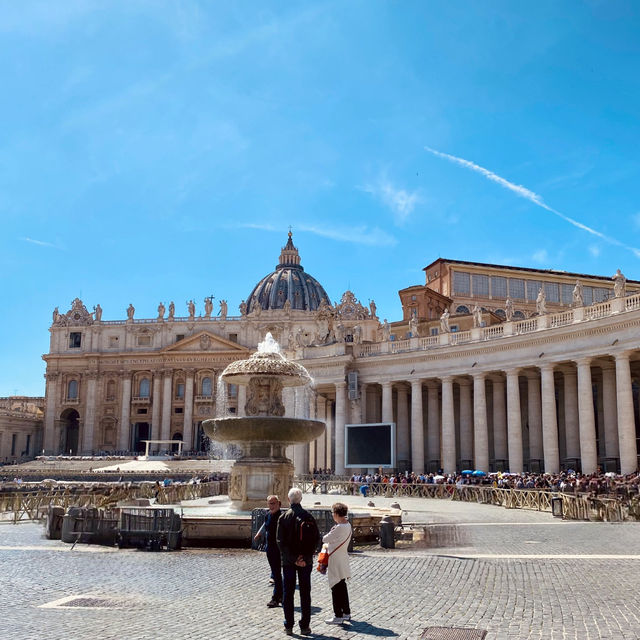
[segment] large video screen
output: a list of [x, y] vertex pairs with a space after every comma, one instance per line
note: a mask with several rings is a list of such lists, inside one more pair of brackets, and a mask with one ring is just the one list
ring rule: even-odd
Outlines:
[[395, 423], [373, 423], [369, 424], [345, 424], [345, 467], [349, 468], [358, 467], [377, 467], [394, 468], [396, 464], [395, 443]]

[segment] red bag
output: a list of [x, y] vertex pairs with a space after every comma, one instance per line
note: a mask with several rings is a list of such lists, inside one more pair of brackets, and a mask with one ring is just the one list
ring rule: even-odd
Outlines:
[[322, 574], [326, 574], [328, 566], [329, 560], [329, 554], [323, 546], [323, 550], [318, 554], [318, 558], [317, 571]]

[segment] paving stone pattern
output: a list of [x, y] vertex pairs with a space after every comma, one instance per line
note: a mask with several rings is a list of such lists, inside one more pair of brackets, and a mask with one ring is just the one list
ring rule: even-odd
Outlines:
[[[544, 514], [524, 514], [491, 507], [467, 510], [461, 505], [439, 515], [442, 522], [454, 522], [469, 533], [464, 547], [428, 549], [361, 550], [351, 555], [353, 578], [349, 587], [354, 621], [341, 627], [325, 625], [324, 619], [332, 616], [330, 593], [324, 577], [314, 572], [312, 586], [312, 629], [314, 638], [362, 640], [378, 637], [418, 640], [427, 627], [453, 627], [487, 630], [486, 640], [589, 640], [594, 639], [639, 640], [640, 634], [640, 526], [559, 522]], [[265, 639], [284, 638], [281, 609], [269, 609], [268, 567], [264, 553], [243, 550], [191, 550], [156, 553], [78, 545], [72, 552], [69, 545], [44, 539], [39, 524], [0, 525], [0, 637], [15, 640], [144, 640]], [[113, 606], [50, 608], [41, 606], [73, 595], [83, 604], [102, 599]], [[409, 512], [414, 521], [422, 516]]]

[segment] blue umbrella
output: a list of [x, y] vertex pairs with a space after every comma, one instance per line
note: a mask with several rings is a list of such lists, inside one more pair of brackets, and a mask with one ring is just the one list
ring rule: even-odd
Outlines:
[[471, 475], [476, 476], [485, 476], [487, 475], [486, 472], [485, 472], [481, 470], [474, 470]]
[[462, 472], [461, 470], [461, 475], [473, 475], [474, 471], [470, 470], [463, 470]]

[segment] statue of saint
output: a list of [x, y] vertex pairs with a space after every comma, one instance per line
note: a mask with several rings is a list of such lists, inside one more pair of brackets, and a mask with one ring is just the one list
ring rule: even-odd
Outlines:
[[338, 322], [334, 327], [334, 332], [335, 338], [337, 342], [344, 342], [344, 328], [342, 324], [343, 323]]
[[614, 280], [614, 294], [616, 298], [620, 297], [624, 297], [626, 294], [626, 279], [619, 268], [616, 272], [612, 277], [612, 280]]
[[505, 305], [505, 315], [507, 322], [511, 322], [513, 318], [514, 312], [513, 302], [510, 297], [507, 297]]
[[584, 305], [583, 290], [583, 286], [578, 279], [572, 293], [573, 299], [573, 307], [581, 307]]
[[354, 344], [361, 344], [362, 340], [362, 329], [360, 325], [357, 325], [353, 327], [353, 340]]
[[56, 306], [53, 312], [53, 317], [52, 319], [54, 324], [58, 321], [60, 317], [59, 308], [57, 307]]
[[165, 311], [165, 307], [163, 303], [161, 301], [158, 306], [158, 320], [163, 320], [164, 318]]
[[133, 305], [130, 303], [127, 309], [127, 316], [128, 320], [133, 320], [134, 318], [135, 309]]
[[188, 311], [189, 315], [189, 319], [193, 320], [195, 316], [195, 304], [193, 300], [192, 299], [187, 302]]
[[226, 300], [221, 300], [220, 303], [220, 310], [219, 314], [221, 319], [226, 319], [228, 311], [227, 302]]
[[377, 313], [377, 308], [376, 304], [374, 300], [371, 300], [370, 303], [370, 310], [372, 318], [375, 319], [377, 318], [376, 311]]
[[388, 342], [390, 339], [390, 326], [386, 318], [385, 318], [382, 325], [382, 337], [383, 341]]
[[417, 318], [415, 314], [412, 314], [412, 315], [409, 321], [409, 329], [411, 337], [418, 337], [418, 322]]
[[212, 297], [207, 297], [204, 299], [205, 311], [205, 316], [206, 318], [210, 318], [213, 310], [213, 302]]
[[97, 322], [101, 322], [102, 313], [102, 309], [99, 303], [98, 304], [94, 306], [94, 311], [95, 321]]
[[480, 306], [476, 303], [472, 310], [473, 318], [473, 328], [477, 328], [481, 327], [482, 323], [482, 310]]
[[173, 319], [175, 315], [175, 305], [173, 301], [171, 301], [169, 305], [169, 310], [168, 319], [174, 320]]
[[450, 333], [450, 328], [449, 321], [450, 313], [446, 307], [440, 319], [440, 329], [441, 333]]
[[546, 304], [546, 296], [543, 287], [540, 287], [536, 301], [536, 311], [538, 315], [543, 315], [547, 313]]
[[242, 317], [247, 315], [247, 305], [245, 301], [246, 300], [242, 300], [239, 306], [239, 309]]

